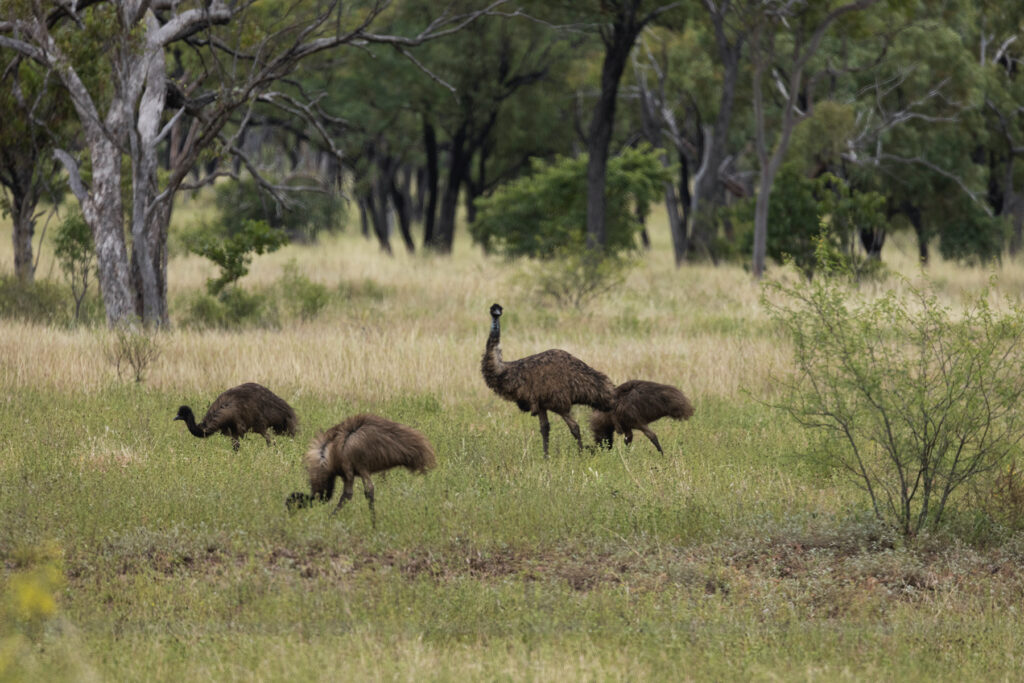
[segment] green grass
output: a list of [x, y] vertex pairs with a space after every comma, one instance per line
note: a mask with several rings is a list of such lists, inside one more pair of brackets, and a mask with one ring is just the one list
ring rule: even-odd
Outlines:
[[[958, 507], [943, 532], [906, 541], [873, 519], [863, 494], [841, 472], [805, 457], [813, 439], [764, 404], [789, 353], [757, 305], [758, 291], [739, 268], [673, 267], [665, 233], [652, 233], [657, 246], [626, 286], [584, 313], [537, 307], [528, 295], [508, 288], [519, 268], [471, 253], [463, 241], [451, 260], [398, 253], [390, 260], [354, 235], [257, 259], [246, 288], [273, 287], [290, 261], [333, 294], [316, 319], [241, 331], [172, 330], [157, 337], [162, 353], [140, 385], [119, 379], [102, 355], [110, 339], [100, 330], [66, 330], [0, 320], [0, 680], [835, 680], [1011, 680], [1024, 668], [1024, 537]], [[693, 400], [698, 412], [689, 422], [660, 421], [653, 426], [666, 452], [662, 457], [639, 433], [633, 446], [578, 453], [565, 425], [553, 418], [551, 459], [543, 459], [537, 420], [487, 391], [478, 374], [490, 304], [506, 304], [503, 340], [507, 359], [560, 345], [621, 380], [639, 377], [678, 384]], [[300, 459], [314, 434], [361, 410], [374, 412], [421, 429], [437, 450], [439, 467], [422, 478], [400, 470], [376, 476], [376, 529], [358, 483], [354, 500], [332, 517], [333, 503], [287, 515], [285, 496], [307, 487]], [[280, 437], [270, 446], [251, 434], [235, 454], [224, 436], [195, 440], [173, 416], [183, 402], [201, 413], [220, 390], [246, 380], [264, 381], [294, 405], [301, 422], [297, 438]], [[171, 260], [171, 303], [200, 290], [210, 271], [192, 256]], [[949, 301], [987, 281], [986, 273], [939, 265]], [[1015, 267], [1004, 274], [1010, 292], [1023, 278]], [[587, 413], [575, 412], [585, 432]]]
[[423, 429], [439, 452], [439, 467], [424, 478], [397, 471], [377, 479], [377, 529], [360, 494], [334, 518], [326, 506], [286, 515], [284, 497], [304, 485], [298, 457], [317, 426], [367, 406], [298, 400], [303, 429], [295, 440], [280, 438], [270, 447], [249, 436], [236, 454], [225, 437], [196, 440], [171, 418], [180, 397], [129, 385], [115, 385], [94, 395], [61, 396], [24, 390], [7, 400], [0, 474], [0, 543], [8, 573], [22, 571], [34, 546], [54, 541], [62, 551], [66, 584], [59, 594], [59, 616], [19, 656], [12, 674], [55, 670], [68, 679], [134, 680], [391, 678], [574, 679], [893, 678], [1015, 678], [1024, 646], [1018, 615], [1024, 576], [1014, 549], [908, 547], [858, 512], [863, 503], [848, 486], [792, 457], [792, 431], [754, 401], [710, 401], [690, 424], [657, 423], [665, 457], [643, 441], [606, 452], [577, 454], [565, 427], [555, 425], [551, 460], [541, 458], [535, 420], [510, 408], [494, 414], [465, 403], [447, 411], [432, 394], [400, 397], [376, 410]]

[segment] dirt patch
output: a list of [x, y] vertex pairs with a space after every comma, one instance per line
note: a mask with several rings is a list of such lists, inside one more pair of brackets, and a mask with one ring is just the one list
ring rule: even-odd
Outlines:
[[[470, 579], [484, 582], [514, 580], [526, 582], [556, 582], [580, 592], [622, 587], [633, 593], [656, 592], [670, 588], [690, 591], [696, 596], [719, 599], [752, 598], [784, 591], [814, 614], [834, 618], [869, 602], [920, 601], [952, 591], [977, 594], [995, 589], [1010, 599], [1024, 600], [1024, 564], [995, 552], [985, 553], [963, 548], [944, 553], [886, 548], [854, 551], [846, 547], [801, 542], [760, 540], [638, 552], [631, 550], [591, 551], [579, 548], [482, 548], [459, 542], [439, 549], [406, 549], [375, 552], [353, 545], [343, 554], [320, 547], [273, 547], [261, 555], [232, 555], [215, 546], [190, 552], [161, 551], [150, 546], [117, 558], [116, 565], [105, 567], [116, 575], [151, 572], [167, 575], [222, 576], [261, 565], [269, 572], [305, 579], [345, 581], [391, 571], [410, 581], [425, 580], [440, 583]], [[70, 581], [87, 581], [104, 572], [104, 568], [80, 564], [71, 558], [67, 566]]]

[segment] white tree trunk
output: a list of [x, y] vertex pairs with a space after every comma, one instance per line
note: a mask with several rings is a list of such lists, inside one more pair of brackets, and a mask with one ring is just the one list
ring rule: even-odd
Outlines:
[[[138, 67], [144, 70], [145, 85], [138, 108], [136, 124], [130, 135], [133, 164], [133, 197], [131, 232], [133, 240], [132, 269], [137, 281], [143, 320], [149, 323], [166, 324], [168, 320], [165, 292], [166, 271], [158, 266], [165, 260], [164, 241], [160, 238], [165, 232], [165, 226], [154, 225], [154, 219], [163, 217], [164, 213], [153, 203], [159, 192], [157, 172], [157, 152], [166, 86], [165, 58], [162, 46], [147, 39], [146, 49]], [[147, 35], [150, 40], [159, 27], [155, 18], [150, 12], [146, 17]]]
[[87, 133], [87, 143], [90, 148], [92, 164], [92, 177], [88, 195], [78, 195], [84, 218], [92, 230], [96, 253], [99, 285], [105, 306], [107, 323], [112, 326], [128, 319], [135, 313], [134, 300], [131, 287], [123, 222], [123, 205], [121, 195], [121, 157], [119, 149], [104, 135], [98, 140]]

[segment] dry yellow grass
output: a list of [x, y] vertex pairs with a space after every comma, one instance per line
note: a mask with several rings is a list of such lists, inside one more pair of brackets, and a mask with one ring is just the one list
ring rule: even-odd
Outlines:
[[[543, 307], [520, 285], [522, 266], [483, 256], [464, 234], [458, 235], [453, 257], [406, 253], [398, 243], [392, 258], [354, 232], [325, 238], [314, 246], [293, 245], [257, 259], [242, 286], [270, 285], [279, 278], [285, 265], [293, 261], [308, 278], [332, 288], [344, 283], [374, 282], [387, 289], [383, 299], [368, 309], [356, 303], [341, 306], [311, 322], [270, 329], [230, 332], [175, 329], [157, 335], [162, 354], [146, 375], [145, 384], [161, 390], [214, 395], [225, 387], [249, 380], [264, 382], [290, 397], [306, 394], [372, 403], [405, 394], [431, 393], [444, 403], [492, 399], [479, 377], [478, 363], [489, 326], [488, 307], [495, 300], [507, 307], [502, 337], [506, 358], [517, 358], [549, 348], [563, 348], [605, 371], [617, 383], [636, 376], [676, 384], [694, 398], [735, 396], [745, 387], [760, 395], [789, 355], [765, 326], [766, 318], [758, 303], [760, 290], [743, 269], [734, 266], [673, 268], [664, 220], [657, 213], [650, 225], [654, 246], [622, 287], [582, 312]], [[94, 392], [116, 379], [114, 368], [104, 355], [111, 338], [104, 330], [47, 328], [4, 320], [0, 325], [0, 386], [9, 391], [27, 387]], [[936, 262], [928, 270], [952, 304], [965, 292], [977, 291], [987, 283], [992, 270]], [[215, 268], [193, 254], [172, 257], [168, 272], [171, 298], [202, 287]], [[901, 239], [885, 247], [886, 264], [911, 277], [917, 272], [911, 240]], [[1014, 262], [997, 267], [1001, 290], [1015, 296], [1024, 289], [1024, 269]], [[1, 226], [0, 269], [11, 271], [10, 225]], [[46, 272], [52, 255], [45, 243], [39, 271]]]

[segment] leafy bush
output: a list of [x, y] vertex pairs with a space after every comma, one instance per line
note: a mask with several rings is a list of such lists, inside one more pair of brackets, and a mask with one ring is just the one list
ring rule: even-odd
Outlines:
[[[856, 192], [842, 179], [828, 173], [815, 178], [807, 178], [793, 164], [782, 167], [773, 187], [769, 213], [766, 253], [777, 262], [789, 261], [809, 279], [813, 278], [822, 255], [826, 255], [828, 261], [858, 279], [877, 274], [881, 268], [880, 260], [867, 258], [859, 249], [858, 240], [860, 231], [883, 227], [885, 223], [885, 198], [877, 192]], [[739, 204], [732, 216], [743, 223], [752, 223], [755, 199], [751, 198]], [[749, 254], [752, 248], [753, 230], [745, 230], [743, 254]]]
[[18, 319], [36, 323], [54, 325], [64, 325], [70, 321], [66, 304], [67, 291], [58, 284], [44, 280], [37, 280], [33, 282], [24, 282], [14, 276], [0, 275], [0, 318]]
[[42, 643], [47, 625], [59, 616], [58, 598], [65, 586], [63, 552], [56, 543], [48, 542], [39, 545], [18, 547], [8, 552], [6, 559], [5, 579], [0, 590], [0, 680], [30, 680], [32, 669], [29, 665], [36, 651], [43, 649]]
[[281, 301], [292, 316], [304, 320], [310, 320], [316, 317], [327, 304], [330, 298], [327, 289], [324, 285], [312, 281], [299, 271], [298, 266], [293, 260], [285, 265], [281, 278], [278, 283]]
[[320, 181], [312, 178], [296, 177], [284, 182], [293, 186], [318, 187], [317, 191], [294, 192], [289, 198], [290, 204], [284, 207], [262, 190], [255, 180], [247, 179], [216, 185], [215, 204], [219, 212], [218, 224], [223, 225], [229, 236], [243, 232], [249, 222], [259, 221], [284, 232], [290, 240], [311, 241], [322, 231], [333, 231], [343, 224], [345, 205], [341, 196], [329, 187], [321, 187]]
[[266, 326], [276, 325], [276, 320], [266, 315], [270, 309], [267, 295], [262, 293], [250, 293], [237, 286], [224, 289], [216, 296], [201, 292], [186, 300], [186, 312], [182, 323], [187, 326], [201, 328], [228, 329], [261, 325]]
[[586, 248], [586, 157], [558, 159], [551, 164], [535, 161], [530, 175], [507, 184], [490, 197], [477, 200], [478, 214], [470, 229], [473, 239], [485, 248], [511, 258], [528, 256], [536, 261], [527, 271], [527, 284], [540, 295], [560, 305], [570, 305], [581, 308], [594, 298], [620, 284], [634, 261], [626, 256], [637, 248], [637, 236], [642, 227], [636, 218], [635, 206], [648, 206], [662, 190], [668, 175], [655, 154], [648, 146], [629, 150], [609, 161], [606, 184], [606, 211], [607, 243], [600, 253]]
[[55, 256], [70, 286], [75, 305], [74, 310], [74, 319], [77, 323], [81, 319], [82, 305], [88, 291], [90, 282], [95, 272], [94, 259], [94, 245], [91, 230], [79, 211], [72, 211], [58, 227], [54, 239]]
[[781, 380], [783, 398], [777, 407], [790, 414], [801, 425], [821, 432], [824, 442], [820, 457], [852, 476], [868, 495], [876, 515], [891, 522], [907, 536], [938, 525], [957, 488], [981, 474], [994, 472], [1017, 454], [1024, 434], [1024, 416], [1018, 408], [1024, 391], [1024, 310], [1007, 302], [1008, 312], [1000, 313], [992, 308], [987, 289], [955, 315], [941, 305], [930, 287], [918, 288], [907, 282], [904, 297], [891, 290], [876, 300], [858, 303], [839, 278], [822, 278], [789, 286], [781, 282], [767, 283], [761, 299], [768, 313], [792, 341], [795, 366], [792, 376]]
[[249, 220], [236, 232], [229, 232], [226, 236], [223, 230], [207, 227], [200, 227], [191, 231], [186, 239], [189, 250], [214, 262], [222, 270], [219, 278], [207, 280], [207, 290], [212, 295], [218, 295], [227, 287], [248, 273], [248, 268], [253, 256], [274, 251], [288, 242], [283, 231], [273, 228], [259, 220]]
[[291, 261], [285, 265], [281, 277], [272, 285], [255, 292], [249, 292], [237, 286], [227, 287], [217, 295], [200, 293], [185, 298], [186, 311], [183, 321], [185, 325], [200, 328], [232, 329], [250, 327], [276, 327], [289, 320], [312, 320], [333, 300], [346, 292], [334, 293], [322, 284], [316, 283], [300, 272], [295, 262]]
[[633, 259], [626, 255], [606, 255], [594, 254], [584, 249], [573, 249], [563, 248], [556, 251], [549, 260], [535, 261], [525, 270], [523, 280], [524, 286], [540, 297], [546, 299], [559, 306], [572, 306], [580, 310], [598, 297], [622, 284], [634, 264]]
[[1009, 226], [1003, 217], [988, 215], [976, 202], [962, 199], [958, 202], [950, 202], [940, 230], [939, 249], [944, 258], [969, 265], [999, 261], [1009, 233]]
[[[486, 249], [510, 257], [526, 256], [541, 259], [561, 258], [566, 249], [583, 249], [586, 236], [586, 155], [576, 158], [560, 158], [549, 164], [535, 160], [529, 175], [504, 185], [491, 196], [477, 200], [478, 214], [469, 229], [473, 239]], [[607, 251], [614, 254], [635, 249], [637, 235], [642, 227], [635, 217], [634, 206], [647, 206], [658, 196], [668, 175], [655, 154], [648, 146], [629, 150], [609, 160], [606, 185]]]

